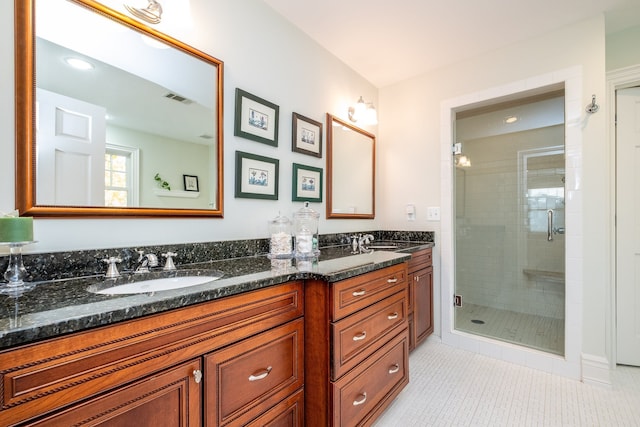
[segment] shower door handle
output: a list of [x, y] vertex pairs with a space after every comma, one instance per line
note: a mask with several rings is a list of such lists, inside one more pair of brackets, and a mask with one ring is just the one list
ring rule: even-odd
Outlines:
[[548, 227], [547, 240], [552, 242], [553, 238], [553, 217], [554, 213], [552, 209], [547, 210], [547, 223]]

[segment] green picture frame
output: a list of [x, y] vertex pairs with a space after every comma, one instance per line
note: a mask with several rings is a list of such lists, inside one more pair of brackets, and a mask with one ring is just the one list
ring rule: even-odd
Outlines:
[[236, 151], [235, 162], [236, 166], [235, 175], [235, 198], [248, 198], [278, 200], [279, 174], [279, 160], [240, 151]]
[[294, 163], [293, 162], [292, 173], [292, 201], [322, 202], [323, 192], [323, 169], [315, 167]]
[[279, 117], [279, 106], [275, 104], [249, 93], [236, 87], [234, 127], [234, 135], [258, 142], [277, 147], [278, 143]]

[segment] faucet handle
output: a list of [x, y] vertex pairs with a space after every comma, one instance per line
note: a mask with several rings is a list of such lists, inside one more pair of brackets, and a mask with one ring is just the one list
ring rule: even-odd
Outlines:
[[176, 270], [175, 263], [174, 265], [173, 258], [178, 254], [171, 252], [166, 252], [168, 253], [163, 253], [161, 254], [166, 260], [163, 270], [167, 271], [171, 271]]
[[154, 267], [158, 266], [159, 262], [158, 261], [158, 257], [154, 254], [153, 254], [150, 253], [145, 255], [148, 261], [148, 266], [150, 267]]
[[102, 260], [103, 262], [108, 264], [107, 272], [105, 273], [105, 277], [110, 278], [115, 278], [120, 277], [120, 274], [117, 268], [116, 263], [120, 263], [123, 260], [119, 257], [110, 257]]

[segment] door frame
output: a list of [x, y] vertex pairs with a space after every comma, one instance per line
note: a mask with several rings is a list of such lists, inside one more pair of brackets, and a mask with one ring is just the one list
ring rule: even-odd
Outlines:
[[[446, 344], [514, 363], [575, 379], [582, 379], [582, 351], [583, 307], [580, 275], [583, 267], [582, 232], [578, 227], [567, 226], [565, 259], [570, 258], [573, 266], [565, 272], [566, 283], [565, 306], [565, 353], [564, 357], [454, 330], [454, 309], [452, 300], [455, 290], [455, 221], [453, 205], [453, 166], [451, 149], [454, 143], [455, 111], [465, 106], [557, 84], [565, 84], [565, 150], [572, 153], [579, 160], [582, 156], [582, 134], [574, 129], [582, 114], [583, 73], [581, 67], [571, 67], [484, 90], [443, 101], [441, 105], [441, 325], [442, 341]], [[581, 166], [567, 169], [567, 195], [571, 190], [576, 197], [568, 198], [566, 209], [574, 214], [580, 224], [582, 208], [580, 189], [571, 187], [577, 175], [582, 173]]]
[[[607, 72], [607, 100], [609, 113], [607, 131], [607, 139], [610, 149], [610, 169], [611, 173], [610, 182], [610, 218], [616, 218], [617, 175], [616, 162], [616, 150], [617, 146], [616, 131], [616, 96], [617, 90], [640, 85], [640, 64], [631, 66]], [[609, 326], [606, 330], [607, 337], [606, 342], [606, 347], [610, 365], [608, 369], [614, 369], [617, 365], [617, 330], [616, 326], [617, 316], [617, 302], [616, 298], [617, 282], [617, 271], [616, 267], [617, 249], [616, 226], [615, 220], [612, 220], [609, 232], [610, 274], [609, 286], [607, 290], [609, 302]]]

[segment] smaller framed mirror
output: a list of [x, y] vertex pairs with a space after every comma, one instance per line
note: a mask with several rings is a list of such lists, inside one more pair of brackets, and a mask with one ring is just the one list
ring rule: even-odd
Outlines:
[[327, 208], [326, 215], [328, 219], [373, 219], [375, 215], [375, 148], [376, 136], [328, 113], [327, 118]]

